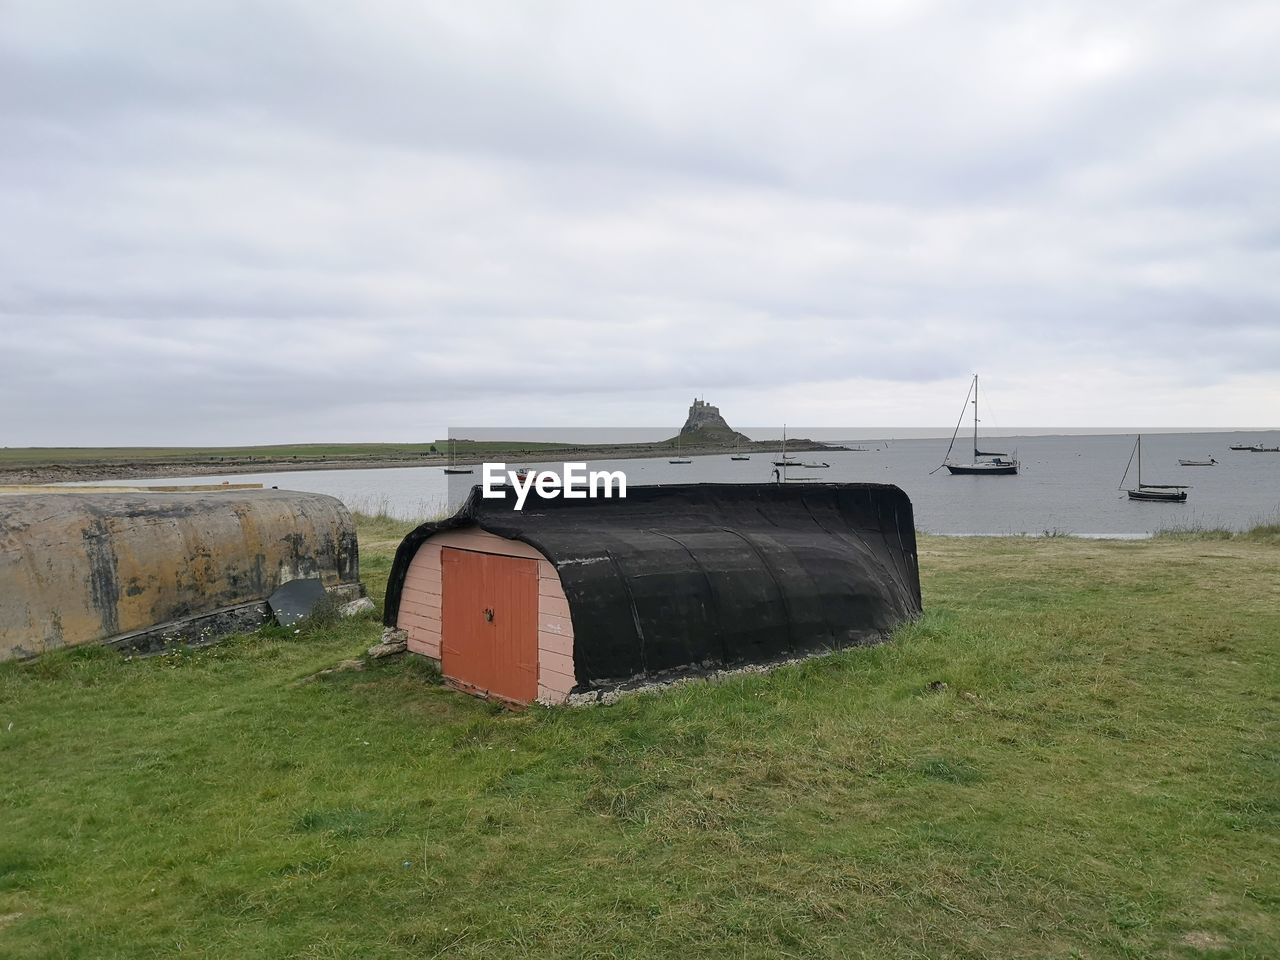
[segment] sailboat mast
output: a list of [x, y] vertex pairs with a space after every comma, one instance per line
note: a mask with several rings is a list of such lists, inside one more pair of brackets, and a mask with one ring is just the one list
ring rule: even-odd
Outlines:
[[974, 460], [976, 464], [979, 457], [979, 451], [977, 443], [978, 435], [978, 375], [975, 373], [974, 382], [974, 440], [973, 444], [974, 454]]
[[1137, 441], [1138, 483], [1139, 490], [1143, 486], [1142, 482], [1141, 467], [1142, 456], [1141, 451], [1141, 436], [1139, 433]]

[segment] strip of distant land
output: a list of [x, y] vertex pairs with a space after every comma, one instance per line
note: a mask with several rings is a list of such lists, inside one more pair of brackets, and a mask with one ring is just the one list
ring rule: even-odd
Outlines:
[[[130, 479], [228, 475], [306, 470], [369, 469], [448, 465], [447, 440], [424, 443], [304, 444], [228, 447], [0, 448], [0, 485], [104, 481]], [[565, 444], [550, 442], [455, 441], [452, 462], [471, 465], [502, 458], [506, 463], [670, 457], [678, 452], [681, 457], [734, 452], [734, 448], [723, 443], [696, 444], [684, 440], [678, 450], [673, 440], [641, 444]], [[844, 449], [838, 446], [801, 439], [787, 440], [787, 452]], [[779, 451], [779, 441], [741, 443], [740, 452], [756, 454]]]

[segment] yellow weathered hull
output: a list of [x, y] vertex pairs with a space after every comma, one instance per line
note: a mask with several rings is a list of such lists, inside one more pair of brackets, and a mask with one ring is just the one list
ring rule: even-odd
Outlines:
[[286, 580], [317, 576], [328, 588], [359, 582], [358, 553], [353, 523], [343, 504], [329, 496], [280, 490], [184, 492], [67, 492], [0, 495], [0, 660], [26, 657], [62, 647], [104, 641], [265, 599]]

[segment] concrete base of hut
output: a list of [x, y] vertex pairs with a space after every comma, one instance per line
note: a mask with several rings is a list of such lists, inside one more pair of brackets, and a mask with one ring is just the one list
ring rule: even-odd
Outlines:
[[751, 663], [728, 668], [710, 665], [704, 667], [667, 671], [661, 674], [645, 675], [618, 684], [573, 692], [562, 701], [547, 706], [558, 705], [577, 707], [587, 707], [613, 704], [626, 697], [638, 694], [659, 692], [686, 685], [701, 683], [717, 683], [743, 676], [769, 673], [776, 669], [832, 655], [847, 650], [878, 645], [889, 640], [892, 634], [885, 634], [847, 647], [818, 649], [802, 655], [775, 659], [767, 662]]

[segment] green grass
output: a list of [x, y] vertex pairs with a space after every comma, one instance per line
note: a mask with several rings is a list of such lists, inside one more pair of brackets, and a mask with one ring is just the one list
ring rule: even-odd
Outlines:
[[367, 593], [375, 602], [380, 612], [385, 598], [386, 585], [395, 551], [402, 540], [409, 532], [419, 525], [419, 521], [408, 521], [397, 519], [384, 509], [376, 513], [352, 512], [352, 516], [357, 528], [359, 538], [361, 578]]
[[[446, 455], [449, 441], [442, 439], [417, 443], [327, 443], [210, 447], [134, 447], [0, 448], [0, 468], [39, 467], [54, 465], [72, 466], [105, 463], [184, 463], [219, 459], [285, 461], [292, 459], [333, 461], [348, 460], [375, 460], [414, 458], [430, 453], [433, 446], [437, 455]], [[543, 452], [570, 448], [570, 444], [549, 442], [509, 441], [457, 441], [456, 452], [459, 456], [470, 456], [487, 452]]]
[[1154, 535], [1158, 539], [1193, 541], [1237, 541], [1272, 544], [1280, 544], [1280, 522], [1271, 522], [1256, 525], [1244, 531], [1235, 531], [1227, 528], [1199, 526], [1195, 525], [1170, 527], [1159, 531]]
[[58, 464], [79, 464], [97, 462], [149, 462], [205, 460], [221, 457], [236, 459], [288, 459], [292, 457], [303, 459], [371, 458], [414, 456], [429, 450], [432, 444], [427, 441], [420, 443], [284, 444], [256, 446], [196, 447], [13, 448], [0, 448], [0, 466], [20, 466]]
[[[379, 635], [374, 619], [292, 632], [273, 630], [194, 653], [131, 661], [90, 648], [0, 670], [0, 957], [415, 957], [966, 957], [1272, 957], [1280, 954], [1277, 701], [1280, 696], [1280, 549], [1248, 538], [1117, 543], [1069, 539], [922, 539], [927, 616], [887, 644], [713, 685], [694, 684], [596, 709], [507, 712], [443, 688], [422, 661], [407, 659], [304, 681], [322, 668], [358, 654]], [[365, 570], [379, 596], [399, 528], [361, 522]]]
[[[0, 471], [38, 470], [50, 473], [124, 467], [153, 466], [170, 469], [193, 464], [202, 468], [222, 462], [238, 466], [255, 461], [263, 464], [316, 463], [375, 463], [391, 461], [420, 462], [424, 457], [443, 458], [449, 453], [449, 439], [411, 443], [327, 443], [210, 447], [0, 448]], [[549, 458], [556, 454], [578, 456], [634, 456], [657, 455], [675, 447], [675, 438], [646, 443], [597, 443], [513, 440], [507, 441], [454, 440], [453, 452], [460, 461], [473, 462], [491, 455], [509, 455], [524, 459]], [[693, 449], [723, 445], [723, 438], [698, 434], [695, 438], [684, 437], [685, 446]], [[761, 450], [773, 449], [774, 442], [758, 442], [743, 446]], [[798, 449], [813, 445], [813, 441], [795, 440]]]

